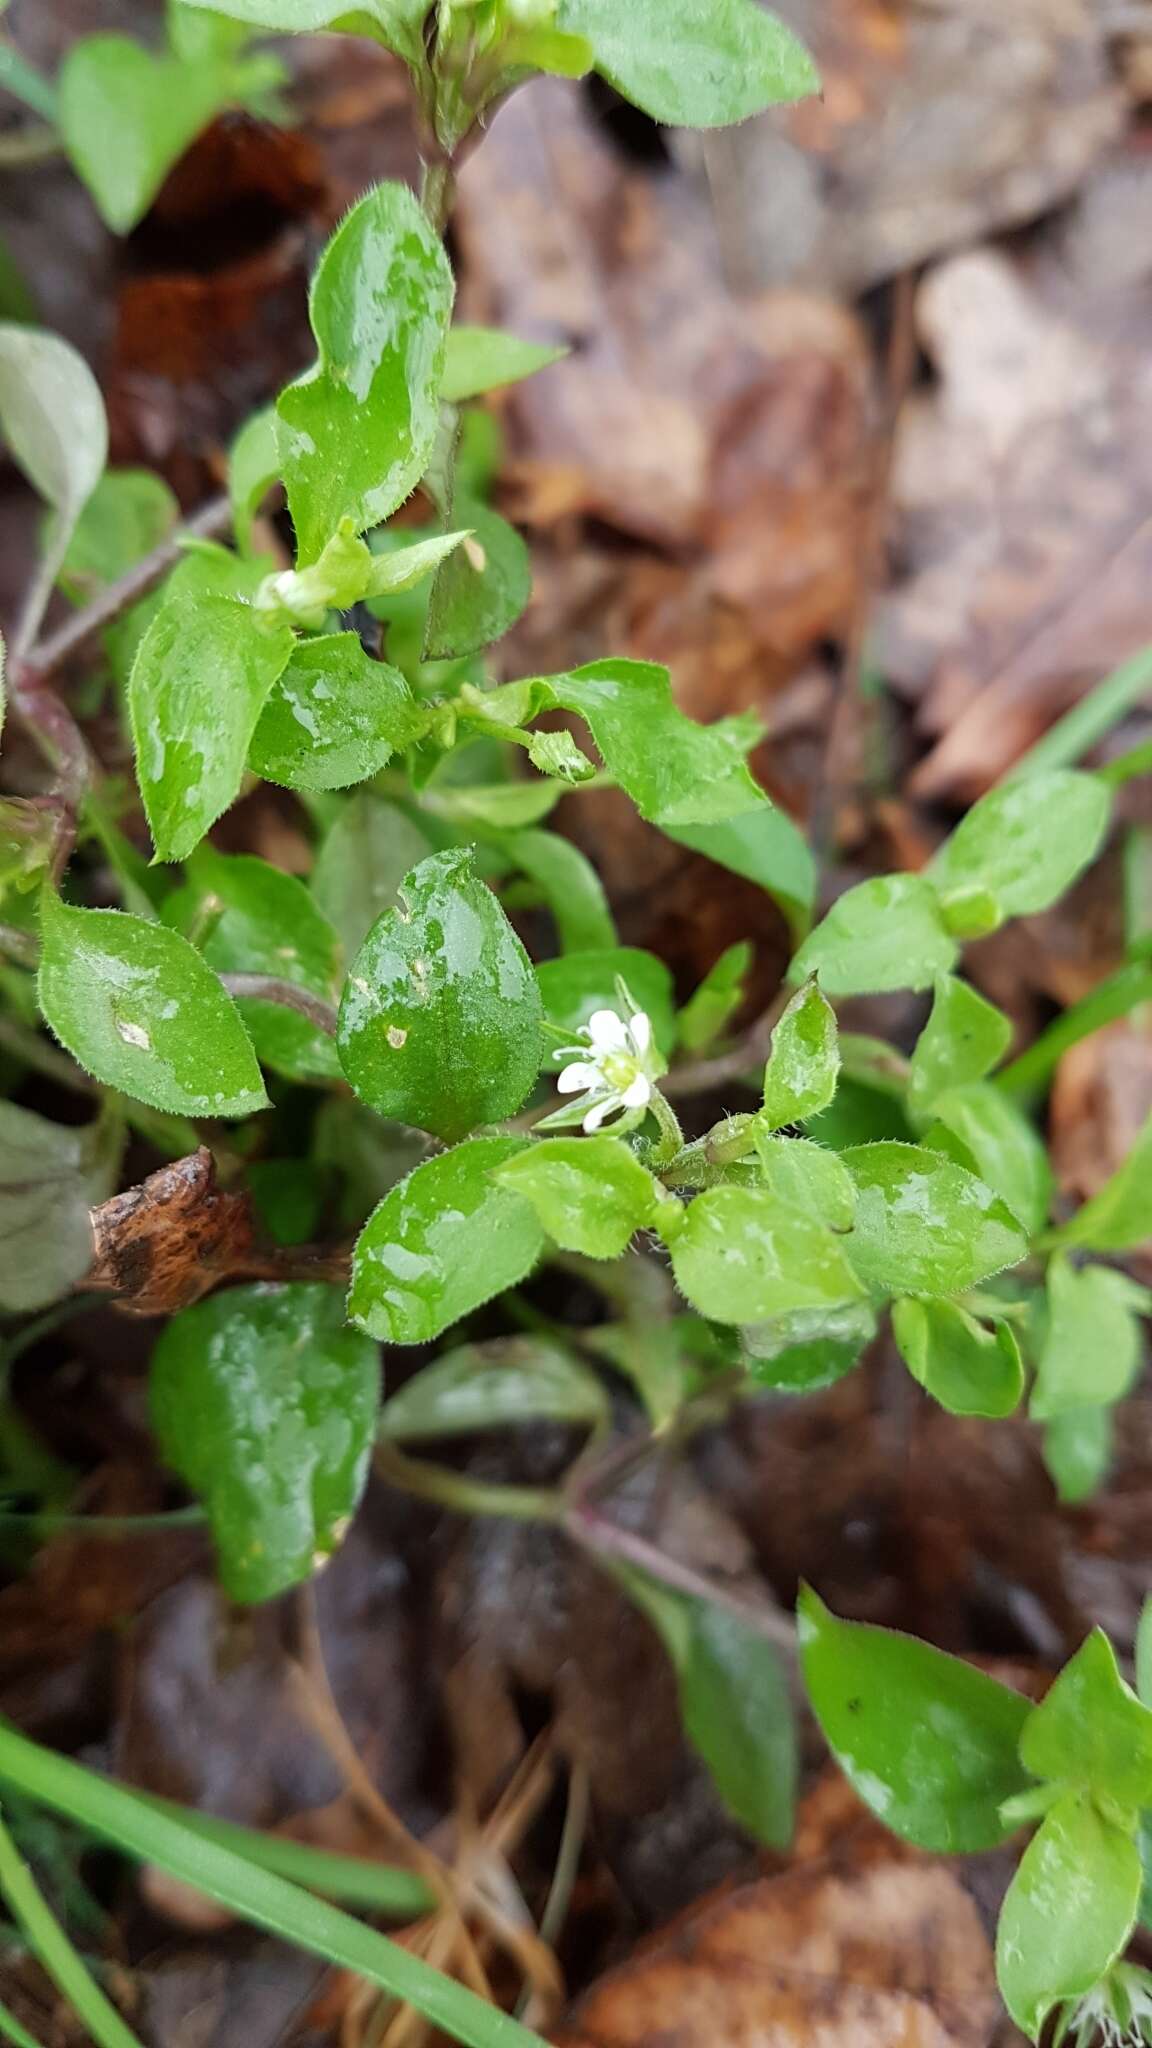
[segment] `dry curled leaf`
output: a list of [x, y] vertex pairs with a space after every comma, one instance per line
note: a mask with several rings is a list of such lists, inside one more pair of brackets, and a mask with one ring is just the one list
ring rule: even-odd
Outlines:
[[204, 1147], [150, 1175], [143, 1183], [105, 1201], [91, 1212], [96, 1248], [95, 1261], [85, 1283], [88, 1288], [120, 1295], [123, 1308], [140, 1315], [167, 1314], [196, 1301], [224, 1276], [248, 1270], [254, 1251], [254, 1227], [249, 1195], [219, 1189], [213, 1155]]

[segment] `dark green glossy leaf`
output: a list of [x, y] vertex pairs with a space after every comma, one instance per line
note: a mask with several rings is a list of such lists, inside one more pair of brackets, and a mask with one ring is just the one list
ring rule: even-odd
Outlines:
[[223, 1584], [232, 1598], [247, 1602], [264, 1601], [309, 1576], [337, 1549], [364, 1487], [379, 1406], [380, 1368], [376, 1345], [345, 1325], [339, 1290], [319, 1283], [232, 1288], [174, 1316], [153, 1351], [150, 1391], [153, 1422], [164, 1458], [204, 1501], [212, 1524]]
[[15, 461], [39, 494], [56, 512], [55, 546], [61, 557], [81, 512], [103, 472], [107, 453], [107, 425], [100, 389], [86, 362], [66, 341], [38, 329], [6, 322], [0, 324], [0, 429]]
[[784, 1011], [774, 1029], [764, 1079], [762, 1119], [771, 1130], [818, 1113], [830, 1103], [835, 1095], [840, 1066], [836, 1017], [814, 981], [800, 990]]
[[948, 1295], [962, 1293], [990, 1275], [1022, 1260], [1028, 1249], [1026, 1236], [1009, 1207], [974, 1175], [928, 1148], [889, 1142], [850, 1148], [841, 1155], [857, 1185], [858, 1199], [853, 1231], [846, 1242], [855, 1268], [877, 1294]]
[[410, 493], [428, 464], [436, 434], [446, 335], [454, 286], [442, 244], [412, 193], [404, 185], [386, 184], [373, 188], [353, 208], [327, 246], [313, 282], [309, 311], [318, 347], [318, 364], [279, 397], [281, 464], [303, 563], [314, 561], [345, 516], [361, 531], [385, 520]]
[[853, 1369], [876, 1333], [876, 1317], [867, 1303], [855, 1302], [820, 1310], [801, 1311], [763, 1323], [745, 1326], [741, 1332], [747, 1369], [751, 1378], [759, 1385], [790, 1393], [809, 1393], [831, 1386]]
[[895, 1341], [912, 1375], [942, 1407], [955, 1414], [996, 1418], [1013, 1413], [1024, 1391], [1024, 1372], [1019, 1346], [1009, 1324], [997, 1320], [990, 1329], [952, 1301], [904, 1299], [893, 1304], [892, 1324]]
[[1011, 1020], [970, 986], [949, 974], [937, 977], [932, 1011], [911, 1057], [909, 1104], [915, 1116], [929, 1113], [936, 1098], [946, 1090], [980, 1081], [1001, 1061], [1012, 1039]]
[[631, 1567], [613, 1573], [661, 1637], [676, 1671], [682, 1720], [687, 1737], [704, 1760], [725, 1806], [756, 1839], [782, 1850], [792, 1838], [798, 1765], [795, 1719], [787, 1680], [775, 1649], [752, 1624], [727, 1607], [673, 1591]]
[[[300, 880], [253, 856], [226, 856], [205, 845], [189, 862], [186, 883], [166, 900], [164, 920], [190, 939], [216, 973], [250, 973], [287, 981], [333, 1006], [339, 989], [339, 940]], [[299, 1079], [338, 1079], [341, 1070], [332, 1038], [310, 1020], [284, 1005], [244, 997], [237, 1004], [260, 1059], [277, 1072]]]
[[801, 1594], [798, 1615], [803, 1672], [812, 1706], [838, 1763], [865, 1804], [894, 1832], [936, 1854], [968, 1853], [994, 1847], [1013, 1830], [1000, 1816], [1001, 1804], [1031, 1785], [1016, 1753], [1021, 1732], [1032, 1703], [966, 1663], [911, 1637], [882, 1628], [838, 1620], [807, 1587]]
[[461, 324], [452, 326], [448, 336], [441, 397], [446, 404], [458, 404], [497, 388], [518, 382], [562, 359], [569, 353], [567, 348], [532, 342], [496, 329]]
[[976, 1082], [938, 1096], [931, 1106], [935, 1122], [925, 1136], [924, 1143], [972, 1170], [1006, 1202], [1031, 1235], [1043, 1228], [1051, 1204], [1053, 1180], [1046, 1147], [1030, 1120], [1004, 1092], [990, 1083]]
[[1106, 1478], [1112, 1462], [1115, 1429], [1112, 1409], [1094, 1407], [1067, 1411], [1046, 1425], [1043, 1434], [1043, 1456], [1061, 1503], [1076, 1504], [1091, 1498]]
[[427, 660], [450, 659], [474, 653], [502, 637], [523, 613], [532, 594], [531, 560], [524, 540], [508, 522], [485, 505], [461, 495], [455, 495], [451, 515], [454, 526], [471, 530], [471, 538], [452, 552], [439, 568], [429, 603], [424, 654]]
[[1002, 1907], [997, 1936], [997, 1977], [1010, 2016], [1032, 2041], [1037, 2041], [1046, 2019], [1057, 2003], [1089, 1992], [1124, 1950], [1135, 1923], [1141, 1888], [1141, 1859], [1133, 1838], [1097, 1810], [1086, 1796], [1072, 1792], [1051, 1808], [1025, 1852]]
[[235, 93], [230, 67], [214, 58], [186, 62], [171, 56], [155, 56], [130, 37], [103, 33], [85, 37], [69, 49], [60, 74], [58, 102], [61, 136], [106, 225], [122, 235], [134, 227], [148, 210], [168, 172], [198, 134]]
[[143, 469], [121, 469], [104, 472], [80, 513], [61, 566], [59, 583], [72, 601], [82, 605], [141, 561], [169, 534], [179, 520], [179, 504], [163, 478]]
[[429, 1341], [500, 1292], [517, 1285], [534, 1266], [544, 1246], [544, 1236], [530, 1203], [492, 1180], [493, 1170], [514, 1156], [527, 1141], [512, 1136], [474, 1139], [424, 1163], [385, 1197], [371, 1217], [355, 1246], [349, 1312], [354, 1320], [387, 1343], [414, 1344]]
[[1014, 780], [996, 787], [971, 808], [930, 866], [930, 879], [943, 897], [981, 890], [994, 898], [1005, 918], [1039, 912], [1058, 899], [1095, 856], [1108, 829], [1112, 795], [1097, 777], [1067, 769]]
[[66, 1049], [100, 1082], [165, 1112], [195, 1116], [244, 1117], [268, 1106], [253, 1048], [236, 1008], [209, 967], [185, 938], [157, 923], [114, 910], [73, 909], [46, 892], [42, 907], [43, 949], [39, 977], [39, 999], [44, 1018]]
[[1072, 1783], [1128, 1809], [1152, 1806], [1152, 1714], [1121, 1677], [1112, 1645], [1098, 1627], [1089, 1635], [1029, 1717], [1021, 1734], [1020, 1759], [1034, 1777]]
[[766, 1182], [783, 1201], [808, 1211], [836, 1232], [851, 1231], [857, 1198], [855, 1181], [837, 1154], [807, 1140], [778, 1137], [757, 1128], [755, 1136], [757, 1156]]
[[451, 1436], [545, 1420], [599, 1426], [608, 1421], [608, 1399], [599, 1381], [570, 1352], [545, 1339], [524, 1336], [453, 1349], [422, 1370], [385, 1404], [380, 1423], [380, 1435], [391, 1441]]
[[60, 1126], [14, 1103], [0, 1102], [0, 1309], [18, 1313], [41, 1308], [65, 1295], [90, 1267], [95, 1249], [89, 1209], [108, 1194], [121, 1147], [118, 1125], [107, 1120], [80, 1127]]
[[742, 941], [728, 947], [715, 963], [678, 1016], [678, 1040], [684, 1051], [698, 1054], [715, 1042], [744, 1000], [746, 978], [752, 965], [753, 951], [750, 943]]
[[1123, 1164], [1099, 1192], [1087, 1202], [1059, 1233], [1060, 1243], [1102, 1251], [1124, 1251], [1152, 1239], [1152, 1119], [1150, 1115]]
[[1140, 1368], [1142, 1353], [1140, 1319], [1152, 1306], [1152, 1297], [1124, 1274], [1102, 1266], [1072, 1267], [1063, 1257], [1053, 1257], [1048, 1267], [1046, 1328], [1029, 1412], [1034, 1419], [1048, 1421], [1069, 1411], [1114, 1403], [1128, 1391]]
[[492, 892], [474, 875], [472, 851], [460, 848], [427, 857], [405, 877], [396, 908], [377, 919], [351, 966], [341, 1005], [338, 1041], [341, 1064], [356, 1093], [380, 1114], [456, 1140], [482, 1125], [515, 1113], [530, 1089], [540, 1068], [542, 1004], [530, 961]]
[[720, 1186], [693, 1199], [671, 1246], [673, 1270], [681, 1291], [700, 1312], [724, 1324], [753, 1324], [802, 1310], [823, 1309], [859, 1300], [863, 1291], [835, 1235], [811, 1215], [796, 1210], [767, 1187]]
[[559, 19], [563, 27], [588, 39], [594, 49], [596, 68], [629, 100], [663, 124], [706, 128], [740, 122], [768, 107], [819, 92], [819, 75], [806, 48], [778, 17], [749, 0], [670, 0], [633, 0], [625, 7], [616, 0], [560, 0]]
[[428, 725], [428, 713], [416, 700], [400, 671], [368, 657], [354, 632], [315, 637], [297, 644], [264, 705], [249, 748], [250, 766], [267, 780], [310, 791], [339, 789], [370, 778], [397, 752], [420, 738]]
[[132, 668], [129, 697], [138, 778], [158, 859], [183, 860], [238, 794], [252, 737], [266, 700], [292, 654], [293, 642], [288, 628], [261, 629], [249, 608], [225, 596], [171, 598], [156, 615], [140, 643]]
[[664, 825], [666, 836], [752, 882], [765, 891], [779, 907], [787, 921], [795, 943], [801, 940], [810, 926], [816, 890], [816, 868], [810, 847], [795, 822], [782, 810], [766, 802], [760, 808], [717, 824], [674, 829]]
[[307, 1159], [287, 1158], [270, 1158], [254, 1161], [247, 1167], [245, 1176], [262, 1228], [276, 1245], [304, 1245], [318, 1236], [325, 1209], [325, 1189], [319, 1168]]
[[675, 1011], [671, 973], [654, 955], [630, 947], [576, 952], [539, 964], [536, 972], [546, 1018], [571, 1037], [586, 1024], [593, 1013], [604, 1008], [618, 1009], [617, 978], [624, 982], [638, 1008], [649, 1016], [656, 1044], [667, 1057], [675, 1040]]
[[351, 960], [383, 911], [392, 907], [405, 876], [430, 850], [427, 838], [403, 810], [366, 789], [355, 794], [340, 810], [325, 836], [312, 877], [313, 895], [342, 940], [346, 960]]
[[791, 965], [790, 978], [795, 982], [816, 974], [826, 994], [841, 995], [927, 988], [953, 965], [959, 952], [956, 942], [945, 927], [937, 896], [929, 883], [918, 875], [898, 874], [874, 878], [846, 891], [801, 946]]
[[509, 834], [500, 845], [518, 869], [540, 888], [556, 925], [560, 945], [563, 952], [616, 950], [617, 932], [603, 884], [589, 860], [568, 840], [555, 833], [529, 829]]
[[543, 1229], [560, 1247], [601, 1260], [622, 1256], [636, 1232], [652, 1225], [658, 1211], [670, 1198], [623, 1140], [605, 1135], [591, 1137], [546, 1139], [515, 1155], [496, 1170], [496, 1181], [522, 1195], [531, 1205]]

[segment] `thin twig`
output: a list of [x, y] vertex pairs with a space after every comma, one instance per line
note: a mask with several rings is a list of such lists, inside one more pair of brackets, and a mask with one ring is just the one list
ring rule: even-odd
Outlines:
[[290, 1009], [302, 1016], [328, 1037], [335, 1037], [337, 1029], [337, 1013], [333, 1005], [296, 984], [269, 976], [245, 973], [222, 973], [219, 978], [229, 993], [235, 998], [264, 1001]]
[[573, 1541], [595, 1556], [630, 1565], [672, 1589], [724, 1609], [736, 1616], [748, 1629], [793, 1656], [796, 1652], [795, 1626], [788, 1617], [765, 1602], [751, 1601], [706, 1577], [634, 1531], [625, 1528], [590, 1507], [580, 1506], [570, 1509], [563, 1526]]

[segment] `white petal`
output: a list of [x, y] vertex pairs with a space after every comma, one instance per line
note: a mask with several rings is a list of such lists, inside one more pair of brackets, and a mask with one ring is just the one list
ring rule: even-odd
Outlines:
[[628, 1032], [625, 1023], [616, 1012], [606, 1009], [593, 1012], [586, 1027], [594, 1055], [601, 1058], [607, 1052], [628, 1050], [629, 1045]]
[[599, 1129], [606, 1119], [611, 1114], [620, 1106], [621, 1098], [614, 1093], [602, 1098], [590, 1107], [583, 1121], [583, 1128], [586, 1134], [593, 1134]]
[[624, 1092], [621, 1098], [623, 1105], [629, 1109], [644, 1106], [649, 1102], [652, 1092], [652, 1085], [645, 1075], [638, 1075]]
[[596, 1088], [600, 1083], [602, 1078], [597, 1067], [585, 1062], [576, 1062], [563, 1069], [557, 1078], [556, 1085], [557, 1091], [563, 1094], [568, 1094]]
[[636, 1012], [631, 1018], [629, 1028], [633, 1044], [640, 1055], [644, 1055], [649, 1050], [652, 1039], [651, 1021], [645, 1012]]

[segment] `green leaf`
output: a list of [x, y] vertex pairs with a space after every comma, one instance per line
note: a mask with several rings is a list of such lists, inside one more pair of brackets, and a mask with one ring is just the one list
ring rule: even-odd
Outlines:
[[62, 561], [59, 576], [60, 586], [74, 603], [83, 604], [127, 572], [159, 545], [177, 524], [180, 515], [178, 502], [162, 478], [144, 469], [108, 470], [97, 482], [81, 512]]
[[852, 1228], [857, 1200], [856, 1183], [838, 1155], [808, 1140], [773, 1136], [760, 1127], [755, 1130], [756, 1153], [766, 1182], [781, 1199], [810, 1213], [836, 1232], [848, 1232]]
[[472, 850], [461, 847], [430, 856], [406, 875], [397, 906], [377, 919], [351, 966], [341, 1005], [338, 1038], [341, 1065], [355, 1092], [379, 1113], [455, 1141], [481, 1125], [515, 1113], [530, 1089], [540, 1068], [542, 1004], [530, 961], [491, 890], [474, 876]]
[[209, 7], [223, 14], [278, 33], [302, 33], [338, 29], [374, 37], [415, 68], [423, 58], [421, 31], [427, 12], [427, 0], [350, 0], [288, 0], [187, 0], [190, 6]]
[[936, 981], [933, 1008], [911, 1058], [909, 1106], [916, 1117], [929, 1113], [937, 1097], [946, 1090], [981, 1081], [1004, 1057], [1012, 1038], [1011, 1020], [969, 985], [949, 975], [939, 975]]
[[392, 907], [405, 875], [431, 851], [427, 838], [403, 810], [368, 790], [361, 790], [341, 807], [321, 846], [312, 877], [312, 891], [320, 907], [341, 938], [346, 960], [351, 960], [383, 911]]
[[896, 1300], [891, 1316], [895, 1341], [912, 1376], [949, 1412], [963, 1416], [1005, 1417], [1017, 1408], [1024, 1389], [1024, 1370], [1018, 1343], [1008, 1323], [996, 1320], [990, 1329], [953, 1301], [908, 1299]]
[[1050, 1260], [1047, 1278], [1047, 1320], [1030, 1407], [1032, 1419], [1049, 1421], [1069, 1411], [1113, 1404], [1126, 1393], [1140, 1370], [1142, 1351], [1139, 1317], [1152, 1308], [1152, 1296], [1122, 1273], [1097, 1265], [1075, 1268], [1059, 1255]]
[[1137, 1695], [1145, 1706], [1152, 1706], [1152, 1597], [1146, 1596], [1142, 1605], [1137, 1627], [1134, 1648], [1135, 1680]]
[[962, 1293], [990, 1275], [1023, 1259], [1028, 1249], [1027, 1238], [1009, 1207], [973, 1174], [929, 1149], [890, 1141], [850, 1148], [840, 1155], [857, 1183], [858, 1199], [853, 1231], [846, 1242], [854, 1267], [876, 1294], [941, 1296]]
[[633, 0], [625, 7], [617, 0], [561, 0], [558, 18], [563, 28], [586, 37], [594, 49], [596, 67], [626, 99], [663, 124], [707, 128], [740, 122], [770, 106], [820, 92], [818, 72], [806, 48], [778, 17], [760, 8], [753, 0], [684, 0]]
[[0, 426], [14, 461], [57, 516], [54, 543], [57, 558], [61, 558], [82, 510], [103, 472], [107, 454], [107, 423], [100, 390], [86, 362], [67, 342], [38, 329], [0, 322]]
[[553, 703], [578, 715], [586, 722], [607, 769], [647, 820], [663, 827], [707, 826], [768, 805], [767, 800], [747, 769], [746, 756], [759, 731], [747, 719], [733, 718], [702, 727], [683, 715], [673, 701], [668, 671], [658, 665], [619, 659], [593, 663], [565, 675], [546, 679], [545, 688]]
[[593, 1013], [604, 1008], [618, 1009], [617, 979], [624, 982], [638, 1008], [650, 1017], [655, 1045], [667, 1057], [675, 1041], [676, 1025], [672, 978], [666, 966], [652, 954], [634, 948], [617, 948], [576, 952], [538, 964], [536, 974], [547, 1020], [571, 1038], [585, 1026]]
[[46, 891], [42, 901], [43, 948], [39, 976], [39, 1001], [44, 1018], [61, 1043], [95, 1079], [155, 1108], [175, 1114], [240, 1118], [266, 1108], [267, 1100], [253, 1049], [236, 1008], [213, 972], [184, 938], [159, 924], [120, 911], [71, 908]]
[[598, 1379], [561, 1346], [532, 1335], [455, 1348], [422, 1370], [385, 1404], [380, 1420], [380, 1436], [393, 1442], [452, 1436], [546, 1420], [603, 1427], [608, 1418], [608, 1399]]
[[566, 347], [535, 343], [495, 329], [459, 324], [449, 330], [440, 398], [446, 404], [458, 404], [498, 388], [524, 380], [570, 354]]
[[563, 792], [556, 786], [536, 777], [487, 785], [467, 784], [457, 786], [447, 783], [426, 789], [423, 798], [423, 809], [453, 820], [464, 820], [492, 828], [498, 832], [531, 826], [551, 813]]
[[530, 762], [541, 774], [552, 777], [572, 786], [578, 786], [594, 779], [597, 771], [566, 730], [554, 732], [538, 732], [531, 735], [527, 751]]
[[1104, 1481], [1112, 1463], [1114, 1430], [1113, 1412], [1110, 1408], [1096, 1407], [1065, 1412], [1048, 1424], [1043, 1431], [1043, 1458], [1060, 1500], [1063, 1504], [1077, 1504], [1090, 1498]]
[[1058, 1234], [1059, 1243], [1101, 1251], [1124, 1251], [1146, 1242], [1152, 1235], [1152, 1116], [1148, 1117], [1126, 1159], [1104, 1187], [1083, 1206]]
[[812, 852], [801, 832], [788, 814], [765, 801], [761, 807], [718, 824], [672, 829], [665, 825], [666, 836], [759, 886], [773, 899], [786, 919], [795, 942], [800, 942], [810, 925], [816, 889], [816, 870]]
[[853, 1369], [876, 1333], [876, 1317], [867, 1303], [854, 1302], [819, 1310], [801, 1311], [767, 1322], [744, 1326], [741, 1335], [748, 1373], [757, 1384], [793, 1394], [814, 1392], [832, 1385]]
[[[339, 940], [301, 881], [254, 856], [225, 856], [204, 845], [188, 864], [186, 884], [168, 896], [163, 909], [164, 921], [188, 937], [216, 973], [249, 973], [287, 981], [328, 1004], [335, 1003], [339, 982]], [[282, 1004], [243, 997], [237, 1004], [260, 1060], [275, 1071], [297, 1079], [339, 1079], [341, 1070], [332, 1038], [309, 1019]]]
[[228, 462], [228, 484], [233, 513], [233, 526], [237, 545], [244, 554], [252, 552], [254, 519], [267, 492], [281, 476], [276, 407], [268, 406], [252, 416], [239, 431], [231, 445]]
[[107, 226], [124, 235], [143, 218], [169, 171], [195, 137], [235, 95], [232, 70], [214, 57], [190, 62], [175, 57], [155, 56], [129, 37], [102, 32], [73, 43], [60, 72], [57, 115], [64, 144]]
[[835, 1095], [840, 1066], [836, 1017], [815, 982], [810, 982], [793, 997], [774, 1028], [764, 1079], [763, 1120], [771, 1130], [816, 1114], [828, 1106]]
[[376, 1345], [345, 1325], [339, 1290], [325, 1284], [237, 1286], [181, 1312], [167, 1324], [152, 1355], [150, 1406], [162, 1456], [204, 1501], [211, 1521], [225, 1590], [236, 1601], [260, 1602], [307, 1578], [338, 1548], [366, 1481], [379, 1404], [380, 1368]]
[[1025, 1723], [1020, 1742], [1020, 1761], [1034, 1777], [1072, 1784], [1126, 1808], [1137, 1809], [1152, 1805], [1152, 1714], [1121, 1677], [1112, 1645], [1099, 1627], [1089, 1635]]
[[199, 59], [205, 56], [231, 56], [242, 50], [250, 38], [244, 26], [215, 11], [209, 12], [196, 7], [191, 0], [166, 0], [165, 13], [169, 46], [177, 57], [185, 59]]
[[[315, 561], [302, 569], [281, 571], [265, 578], [256, 595], [257, 610], [268, 620], [319, 632], [328, 623], [331, 610], [345, 611], [360, 603], [392, 596], [415, 586], [469, 538], [465, 530], [437, 535], [406, 546], [372, 548], [356, 534], [351, 518], [343, 518]], [[389, 528], [387, 538], [396, 537]]]
[[0, 1101], [0, 1308], [17, 1313], [41, 1308], [65, 1295], [90, 1267], [95, 1252], [89, 1209], [108, 1194], [121, 1146], [118, 1125], [102, 1120], [88, 1126], [60, 1126], [14, 1103]]
[[1111, 805], [1109, 789], [1093, 775], [1063, 770], [1010, 781], [993, 789], [971, 809], [931, 863], [929, 879], [944, 898], [980, 890], [994, 898], [1005, 918], [1042, 911], [1062, 895], [1097, 853], [1108, 829]]
[[981, 1081], [947, 1091], [932, 1103], [934, 1122], [923, 1142], [971, 1169], [1008, 1204], [1029, 1234], [1035, 1234], [1043, 1227], [1051, 1204], [1053, 1178], [1046, 1148], [1037, 1131], [1017, 1105], [996, 1086]]
[[806, 1309], [822, 1309], [859, 1299], [863, 1292], [835, 1235], [813, 1216], [794, 1210], [768, 1187], [724, 1185], [704, 1192], [691, 1202], [671, 1248], [673, 1270], [680, 1289], [700, 1312], [723, 1324], [752, 1324]]
[[788, 1683], [775, 1648], [755, 1628], [728, 1607], [672, 1591], [636, 1569], [615, 1567], [613, 1575], [648, 1619], [665, 1646], [677, 1674], [681, 1716], [686, 1734], [707, 1766], [724, 1805], [755, 1838], [777, 1849], [787, 1848], [792, 1838], [798, 1765], [795, 1719]]
[[327, 245], [312, 285], [309, 314], [319, 350], [316, 366], [279, 396], [281, 465], [302, 562], [314, 561], [345, 516], [359, 532], [384, 521], [410, 493], [427, 467], [436, 436], [446, 334], [453, 298], [453, 278], [443, 247], [417, 200], [406, 187], [394, 183], [375, 186], [354, 207]]
[[601, 1260], [620, 1257], [637, 1231], [652, 1226], [659, 1208], [671, 1199], [623, 1140], [604, 1135], [591, 1137], [543, 1139], [500, 1166], [494, 1176], [501, 1185], [513, 1189], [530, 1203], [543, 1229], [561, 1248]]
[[753, 950], [749, 942], [741, 941], [727, 948], [714, 964], [679, 1014], [678, 1023], [678, 1040], [684, 1051], [697, 1054], [714, 1043], [744, 1001], [746, 979], [752, 964]]
[[520, 1195], [495, 1183], [491, 1174], [528, 1142], [510, 1136], [476, 1138], [424, 1163], [382, 1200], [365, 1227], [354, 1250], [349, 1315], [376, 1337], [395, 1344], [425, 1343], [495, 1296], [519, 1284], [532, 1269], [544, 1248], [544, 1236], [531, 1205]]
[[898, 874], [873, 878], [846, 891], [801, 946], [788, 973], [793, 983], [816, 974], [826, 994], [841, 995], [927, 988], [957, 960], [958, 946], [944, 925], [938, 899], [931, 885], [919, 875]]
[[999, 1813], [1004, 1801], [1030, 1788], [1017, 1754], [1020, 1734], [1032, 1703], [968, 1664], [910, 1636], [873, 1626], [843, 1621], [832, 1615], [810, 1588], [804, 1588], [797, 1609], [803, 1673], [811, 1704], [836, 1760], [865, 1804], [894, 1832], [934, 1854], [970, 1853], [995, 1847], [1013, 1831]]
[[158, 859], [177, 861], [189, 855], [238, 794], [252, 737], [265, 702], [293, 652], [293, 639], [287, 627], [261, 630], [250, 609], [225, 596], [170, 598], [149, 625], [134, 660], [129, 687], [129, 702], [139, 783]]
[[470, 530], [471, 538], [447, 557], [438, 572], [429, 603], [424, 654], [426, 660], [452, 659], [477, 652], [503, 636], [524, 612], [532, 593], [531, 561], [525, 541], [504, 518], [479, 502], [457, 494], [452, 505], [452, 523]]
[[1051, 1808], [1024, 1854], [1001, 1909], [997, 1938], [997, 1977], [1009, 2014], [1032, 2041], [1037, 2040], [1049, 2013], [1058, 2003], [1089, 1992], [1124, 1950], [1135, 1923], [1141, 1888], [1141, 1864], [1136, 1842], [1081, 1794], [1072, 1793]]
[[509, 834], [500, 842], [502, 851], [540, 890], [555, 921], [562, 952], [617, 950], [617, 935], [612, 913], [602, 884], [591, 862], [571, 842], [556, 833], [528, 829]]
[[294, 788], [312, 791], [340, 789], [371, 778], [398, 752], [417, 740], [427, 728], [428, 713], [415, 699], [401, 671], [368, 657], [354, 632], [315, 637], [297, 644], [263, 707], [249, 749], [250, 767], [268, 780]]

